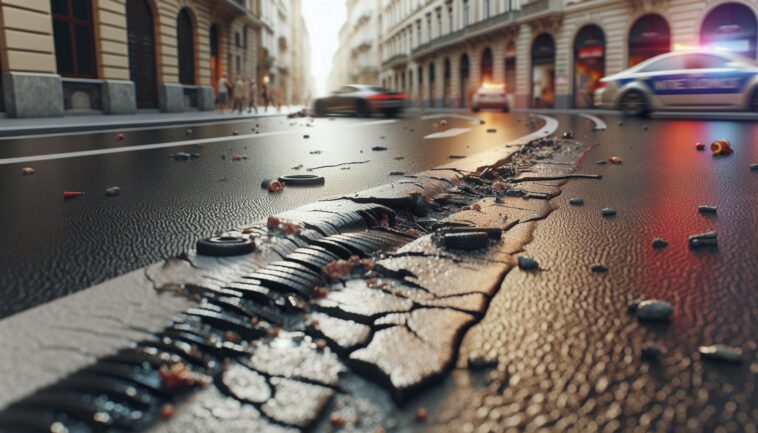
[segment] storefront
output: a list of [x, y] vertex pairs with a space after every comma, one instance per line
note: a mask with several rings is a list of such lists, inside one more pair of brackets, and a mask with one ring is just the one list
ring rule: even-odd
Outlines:
[[573, 92], [575, 108], [593, 108], [593, 94], [604, 75], [605, 67], [605, 38], [602, 29], [595, 25], [587, 25], [577, 33], [574, 43], [574, 83]]
[[447, 107], [450, 105], [451, 83], [451, 66], [449, 58], [445, 58], [443, 64], [443, 80], [444, 78], [443, 87], [443, 99], [442, 103], [443, 107]]
[[627, 66], [631, 67], [655, 56], [669, 52], [671, 48], [671, 38], [669, 26], [667, 22], [662, 16], [655, 14], [648, 14], [637, 19], [631, 28], [628, 41], [628, 59]]
[[483, 84], [492, 83], [493, 77], [493, 59], [492, 50], [488, 47], [483, 50], [481, 61], [481, 78]]
[[429, 95], [428, 106], [433, 108], [436, 104], [435, 78], [435, 66], [433, 62], [429, 64], [429, 84], [428, 82]]
[[469, 106], [469, 79], [470, 81], [469, 74], [470, 76], [469, 67], [469, 58], [467, 54], [462, 54], [460, 62], [460, 74], [459, 72], [460, 81], [459, 85], [460, 91], [460, 97], [459, 106], [464, 108]]
[[509, 103], [513, 103], [512, 99], [516, 89], [516, 51], [515, 46], [511, 41], [508, 45], [505, 51], [504, 69], [505, 73], [505, 82], [506, 92], [509, 97]]
[[700, 42], [702, 46], [716, 50], [728, 51], [746, 56], [752, 59], [756, 59], [756, 39], [758, 26], [755, 13], [746, 5], [735, 3], [726, 3], [715, 8], [709, 12], [703, 21], [700, 31]]
[[532, 64], [530, 92], [530, 107], [537, 108], [553, 108], [555, 103], [555, 43], [553, 38], [550, 34], [544, 33], [536, 38], [532, 46], [531, 58]]

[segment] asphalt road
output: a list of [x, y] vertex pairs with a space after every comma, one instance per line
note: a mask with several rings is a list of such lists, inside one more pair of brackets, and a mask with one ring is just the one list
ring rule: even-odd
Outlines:
[[[449, 162], [449, 155], [472, 155], [528, 133], [527, 115], [506, 116], [499, 113], [482, 113], [474, 117], [451, 113], [443, 116], [448, 123], [443, 126], [436, 115], [407, 114], [399, 119], [317, 119], [312, 123], [306, 119], [267, 118], [183, 127], [150, 128], [19, 137], [0, 140], [0, 196], [3, 202], [0, 221], [0, 318], [79, 290], [192, 248], [197, 239], [326, 197], [342, 195], [391, 182], [391, 171], [414, 173]], [[305, 172], [309, 168], [362, 161], [366, 163], [312, 170], [327, 179], [324, 186], [288, 188], [282, 194], [271, 194], [259, 187], [264, 178]], [[177, 152], [199, 153], [200, 158], [177, 162], [168, 156]], [[121, 196], [107, 198], [105, 190], [113, 185], [121, 188]], [[84, 191], [85, 196], [64, 200], [62, 191]], [[34, 167], [36, 174], [22, 176], [22, 167]], [[371, 151], [374, 146], [385, 146], [387, 151]], [[232, 161], [234, 155], [245, 156], [246, 160]], [[441, 132], [443, 137], [429, 136]]]

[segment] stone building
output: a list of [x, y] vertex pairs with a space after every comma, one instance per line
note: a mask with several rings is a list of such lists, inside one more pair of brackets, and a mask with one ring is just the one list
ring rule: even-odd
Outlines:
[[582, 108], [591, 106], [591, 96], [601, 77], [620, 71], [650, 57], [670, 51], [703, 46], [740, 53], [756, 59], [758, 0], [400, 0], [382, 0], [381, 13], [383, 17], [381, 35], [382, 85], [406, 92], [418, 105], [442, 107], [469, 107], [471, 96], [483, 82], [503, 83], [514, 107], [529, 107], [535, 104], [535, 91], [540, 92], [541, 107]]
[[347, 0], [347, 19], [340, 31], [340, 45], [333, 61], [332, 75], [330, 85], [335, 89], [342, 85], [350, 83], [371, 84], [379, 84], [380, 80], [381, 64], [380, 50], [382, 17], [381, 8], [381, 0]]
[[[37, 117], [81, 113], [129, 114], [142, 110], [173, 112], [213, 109], [218, 78], [224, 73], [254, 78], [262, 71], [259, 67], [262, 30], [261, 9], [272, 3], [282, 3], [282, 0], [0, 0], [0, 65], [2, 69], [2, 110], [10, 117]], [[290, 27], [285, 25], [283, 32], [288, 35]]]

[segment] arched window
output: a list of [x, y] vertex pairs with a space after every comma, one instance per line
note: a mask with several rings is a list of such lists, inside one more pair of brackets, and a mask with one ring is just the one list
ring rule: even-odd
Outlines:
[[481, 75], [483, 83], [491, 83], [493, 79], [493, 59], [492, 50], [488, 47], [484, 49], [481, 60]]
[[155, 31], [152, 10], [146, 0], [128, 0], [126, 4], [127, 28], [130, 78], [134, 83], [138, 108], [153, 108], [158, 107], [156, 58], [155, 47]]
[[211, 80], [214, 90], [217, 90], [218, 82], [221, 77], [223, 72], [222, 65], [221, 45], [220, 40], [220, 36], [217, 24], [213, 24], [210, 28], [209, 36], [210, 50], [210, 54]]
[[579, 108], [593, 108], [593, 95], [604, 75], [605, 65], [605, 39], [603, 30], [599, 27], [595, 25], [586, 25], [577, 34], [574, 43], [574, 107]]
[[459, 82], [460, 95], [460, 99], [459, 103], [460, 107], [468, 107], [470, 98], [469, 91], [469, 74], [470, 76], [469, 67], [470, 69], [469, 59], [468, 55], [464, 53], [461, 57], [460, 62], [459, 71], [460, 84]]
[[630, 29], [628, 45], [629, 52], [628, 63], [630, 67], [650, 58], [670, 51], [671, 45], [671, 38], [669, 25], [662, 16], [655, 14], [648, 14], [639, 18]]
[[53, 32], [55, 48], [57, 69], [58, 73], [64, 77], [87, 78], [95, 78], [97, 74], [96, 68], [93, 25], [91, 5], [91, 1], [73, 0], [51, 0], [51, 9], [53, 21]]
[[554, 106], [555, 94], [555, 45], [553, 37], [549, 34], [543, 33], [536, 38], [532, 47], [531, 57], [532, 63], [531, 86], [530, 92], [531, 98], [531, 106], [537, 108], [551, 108]]
[[194, 36], [194, 31], [191, 17], [187, 8], [183, 8], [179, 13], [177, 20], [178, 68], [179, 66], [179, 83], [187, 85], [195, 85], [195, 59]]
[[719, 6], [709, 12], [702, 24], [700, 35], [701, 45], [714, 49], [733, 52], [756, 60], [756, 35], [758, 26], [755, 13], [746, 5], [735, 3], [727, 3]]

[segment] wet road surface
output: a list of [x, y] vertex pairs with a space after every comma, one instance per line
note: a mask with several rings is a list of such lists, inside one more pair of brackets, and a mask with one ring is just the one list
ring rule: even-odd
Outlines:
[[[391, 182], [390, 171], [414, 173], [449, 162], [449, 155], [472, 155], [528, 133], [526, 115], [508, 116], [496, 112], [477, 115], [488, 123], [482, 126], [472, 117], [450, 114], [444, 127], [436, 116], [410, 114], [398, 119], [316, 119], [310, 127], [307, 119], [266, 118], [207, 125], [125, 130], [123, 140], [118, 139], [116, 131], [66, 134], [0, 140], [0, 197], [4, 198], [0, 220], [0, 284], [0, 318], [32, 307], [192, 248], [197, 239], [329, 196], [342, 195]], [[325, 186], [289, 188], [282, 194], [272, 194], [260, 189], [261, 179], [305, 172], [307, 168], [362, 161], [366, 164], [319, 169], [312, 172], [326, 177]], [[168, 156], [177, 152], [200, 153], [198, 160], [174, 161]], [[63, 201], [63, 191], [85, 191], [85, 196]], [[104, 191], [111, 186], [121, 187], [121, 196], [107, 198]], [[35, 175], [23, 176], [20, 169], [28, 166], [36, 169]], [[448, 136], [429, 139], [425, 136], [446, 131]], [[233, 155], [246, 156], [248, 160], [232, 161]], [[371, 151], [374, 146], [388, 147], [387, 151]], [[145, 149], [144, 145], [166, 147]], [[303, 170], [290, 169], [302, 164]]]

